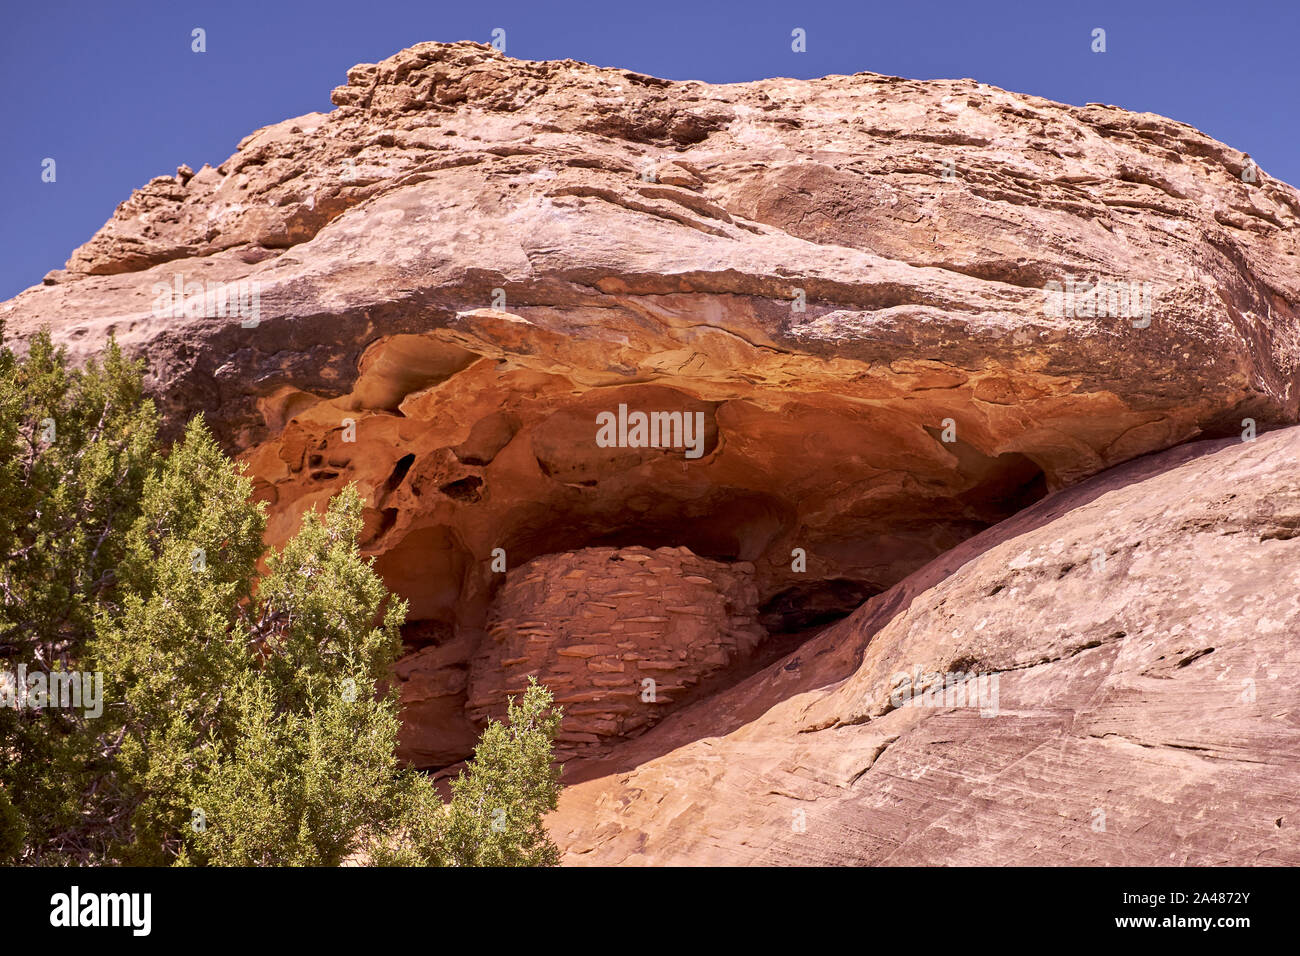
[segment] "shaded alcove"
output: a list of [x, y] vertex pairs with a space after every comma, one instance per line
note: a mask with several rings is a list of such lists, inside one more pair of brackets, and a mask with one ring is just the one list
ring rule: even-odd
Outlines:
[[764, 602], [759, 609], [759, 621], [770, 634], [791, 634], [821, 628], [850, 614], [869, 598], [881, 592], [882, 588], [869, 582], [840, 578], [812, 582], [785, 589]]
[[958, 500], [977, 509], [981, 518], [991, 524], [1014, 515], [1047, 495], [1048, 491], [1046, 474], [1031, 458], [1018, 453], [1006, 453], [995, 457], [993, 466], [979, 485], [959, 496]]
[[463, 583], [473, 558], [452, 528], [444, 526], [415, 528], [377, 557], [375, 568], [391, 590], [407, 600], [409, 604], [407, 619], [437, 621], [452, 624], [456, 621]]
[[699, 556], [721, 561], [756, 561], [776, 538], [794, 524], [794, 507], [775, 496], [741, 489], [716, 488], [695, 497], [678, 496], [666, 489], [654, 494], [648, 489], [639, 491], [617, 507], [592, 507], [579, 502], [570, 510], [561, 512], [553, 508], [524, 508], [512, 515], [505, 549], [515, 565], [545, 554], [597, 546], [618, 547], [685, 547]]

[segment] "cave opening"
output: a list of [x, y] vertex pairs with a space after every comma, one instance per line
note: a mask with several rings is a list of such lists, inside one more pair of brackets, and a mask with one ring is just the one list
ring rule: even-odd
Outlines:
[[[546, 676], [576, 709], [567, 728], [580, 746], [612, 745], [660, 716], [639, 713], [641, 666], [647, 669], [673, 709], [726, 689], [784, 658], [953, 545], [1032, 504], [1047, 494], [1048, 478], [1036, 461], [1018, 451], [990, 455], [965, 442], [945, 443], [939, 457], [927, 446], [912, 459], [893, 447], [861, 451], [873, 433], [831, 423], [810, 433], [742, 406], [718, 415], [711, 405], [663, 389], [640, 400], [647, 407], [697, 404], [709, 410], [708, 456], [688, 462], [677, 449], [595, 448], [590, 434], [597, 409], [613, 402], [604, 394], [531, 423], [520, 409], [497, 409], [450, 436], [416, 444], [400, 422], [386, 423], [405, 443], [374, 477], [385, 499], [375, 515], [379, 573], [409, 604], [401, 667], [408, 758], [425, 767], [453, 763], [467, 754], [492, 707], [519, 688], [508, 682], [530, 668]], [[796, 568], [790, 558], [802, 549], [807, 562]], [[591, 554], [605, 548], [627, 558]]]
[[815, 632], [849, 615], [871, 597], [884, 589], [870, 582], [843, 578], [835, 578], [797, 585], [778, 592], [759, 606], [759, 620], [770, 635], [785, 635]]
[[774, 495], [723, 487], [693, 497], [642, 492], [621, 501], [618, 508], [576, 508], [566, 513], [528, 511], [520, 514], [505, 548], [516, 565], [550, 553], [594, 547], [685, 547], [700, 557], [727, 563], [758, 560], [777, 538], [793, 526], [795, 519], [794, 507]]
[[962, 502], [975, 508], [981, 513], [981, 518], [991, 525], [1014, 515], [1046, 496], [1048, 492], [1047, 478], [1042, 468], [1028, 456], [1013, 452], [997, 456], [981, 482], [959, 497]]

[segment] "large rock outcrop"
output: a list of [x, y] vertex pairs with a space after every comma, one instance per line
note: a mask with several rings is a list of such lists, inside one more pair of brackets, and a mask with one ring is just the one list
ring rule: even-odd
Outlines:
[[[1255, 439], [1196, 443], [1121, 466], [1047, 499], [952, 550], [764, 671], [731, 689], [666, 719], [604, 764], [584, 767], [590, 779], [565, 791], [551, 825], [570, 863], [738, 864], [743, 863], [1038, 865], [1300, 864], [1300, 464], [1300, 427]], [[936, 687], [935, 675], [970, 674], [962, 700], [947, 686], [931, 700], [917, 690]]]
[[[904, 613], [922, 569], [1039, 500], [1124, 461], [1194, 440], [1294, 424], [1300, 411], [1300, 196], [1239, 152], [1175, 121], [1101, 105], [1071, 107], [965, 80], [916, 82], [873, 74], [707, 86], [575, 63], [512, 61], [479, 44], [425, 44], [350, 71], [333, 109], [255, 131], [222, 165], [151, 180], [59, 272], [0, 307], [8, 338], [20, 340], [45, 323], [76, 358], [94, 354], [110, 335], [149, 361], [150, 384], [172, 431], [198, 410], [249, 466], [270, 509], [269, 544], [285, 541], [305, 512], [354, 481], [367, 500], [365, 547], [412, 609], [398, 674], [406, 710], [401, 755], [420, 766], [445, 766], [467, 756], [483, 720], [527, 671], [574, 674], [567, 696], [593, 695], [581, 744], [610, 760], [665, 712], [612, 714], [592, 668], [560, 667], [558, 649], [536, 657], [493, 624], [521, 619], [528, 598], [516, 576], [605, 553], [675, 552], [685, 560], [744, 568], [746, 639], [726, 652], [694, 638], [677, 647], [697, 694], [713, 694], [860, 605]], [[619, 857], [623, 838], [585, 838], [569, 816], [571, 856]], [[640, 442], [629, 423], [639, 415], [700, 425]], [[847, 681], [862, 642], [830, 650]], [[669, 741], [679, 711], [633, 742]], [[803, 647], [778, 672], [810, 674]], [[653, 838], [654, 859], [687, 856]], [[510, 677], [484, 679], [497, 652]], [[577, 605], [558, 609], [567, 626], [583, 619]], [[604, 417], [618, 417], [614, 440], [601, 440]], [[824, 702], [831, 725], [845, 709]]]

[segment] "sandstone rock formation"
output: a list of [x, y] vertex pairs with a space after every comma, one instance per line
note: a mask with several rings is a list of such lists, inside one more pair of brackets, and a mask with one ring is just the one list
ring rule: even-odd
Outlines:
[[[151, 386], [174, 429], [198, 410], [249, 466], [270, 509], [269, 543], [286, 540], [304, 513], [354, 481], [368, 501], [365, 545], [389, 585], [412, 605], [399, 672], [405, 710], [402, 756], [423, 767], [464, 759], [491, 705], [534, 668], [562, 680], [584, 737], [568, 741], [616, 762], [692, 720], [703, 738], [734, 730], [786, 699], [769, 698], [745, 711], [680, 710], [631, 744], [621, 743], [667, 712], [607, 709], [614, 696], [561, 648], [602, 644], [598, 620], [582, 614], [625, 586], [611, 579], [594, 592], [566, 591], [561, 576], [611, 555], [673, 554], [717, 585], [706, 600], [684, 590], [653, 595], [652, 618], [699, 606], [718, 634], [664, 635], [699, 694], [713, 694], [867, 600], [871, 615], [904, 614], [938, 559], [1037, 501], [1122, 462], [1189, 441], [1294, 424], [1300, 411], [1300, 193], [1256, 168], [1247, 156], [1173, 120], [1096, 104], [1075, 108], [965, 80], [916, 82], [873, 74], [707, 86], [574, 63], [512, 61], [479, 44], [424, 44], [350, 71], [330, 113], [301, 116], [255, 132], [222, 165], [151, 180], [60, 270], [0, 308], [10, 339], [47, 324], [77, 358], [100, 350], [109, 334], [150, 361]], [[617, 410], [703, 421], [698, 457], [679, 441], [599, 443], [597, 420]], [[806, 644], [776, 668], [785, 680], [849, 680], [863, 646], [843, 625], [815, 638], [833, 669], [812, 668]], [[571, 858], [638, 858], [622, 835], [594, 838], [576, 822], [583, 789], [565, 802]], [[529, 644], [523, 629], [540, 606], [555, 642]], [[650, 859], [684, 859], [694, 852], [647, 835]], [[833, 726], [852, 709], [828, 697], [820, 705]], [[682, 836], [707, 844], [720, 816]], [[1007, 618], [1008, 640], [1039, 640]], [[638, 662], [668, 659], [617, 643]], [[545, 593], [529, 574], [561, 575]]]
[[[1050, 497], [952, 550], [758, 675], [662, 722], [604, 765], [583, 768], [593, 779], [566, 790], [551, 825], [572, 863], [1046, 864], [1300, 864], [1300, 654], [1300, 427], [1248, 441], [1200, 442], [1132, 462]], [[978, 706], [890, 700], [896, 674], [955, 672], [997, 675], [997, 697]]]

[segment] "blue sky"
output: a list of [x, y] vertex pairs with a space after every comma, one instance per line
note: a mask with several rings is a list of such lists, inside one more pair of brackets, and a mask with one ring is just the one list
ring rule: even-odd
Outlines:
[[[1264, 171], [1300, 184], [1300, 1], [1264, 0], [1249, 4], [1195, 0], [1011, 2], [1007, 0], [835, 0], [716, 0], [467, 2], [224, 0], [208, 5], [132, 0], [10, 0], [0, 14], [0, 244], [0, 300], [36, 283], [107, 220], [118, 203], [154, 176], [225, 160], [243, 136], [260, 126], [315, 110], [330, 110], [329, 93], [355, 62], [374, 62], [419, 41], [490, 40], [493, 28], [505, 28], [509, 55], [527, 59], [576, 59], [673, 78], [726, 82], [777, 76], [809, 77], [866, 70], [915, 78], [962, 77], [1074, 104], [1096, 101], [1172, 116], [1251, 154]], [[807, 53], [792, 53], [790, 35], [795, 26], [807, 32]], [[191, 30], [206, 30], [207, 52], [191, 52]], [[57, 182], [41, 182], [42, 160], [57, 161]], [[1092, 53], [1091, 32], [1106, 29], [1107, 52]]]

